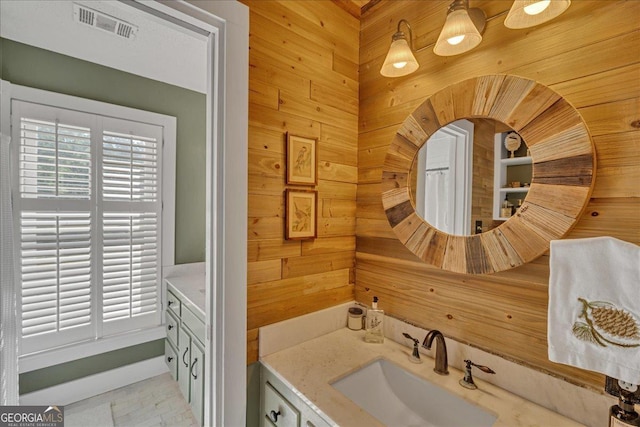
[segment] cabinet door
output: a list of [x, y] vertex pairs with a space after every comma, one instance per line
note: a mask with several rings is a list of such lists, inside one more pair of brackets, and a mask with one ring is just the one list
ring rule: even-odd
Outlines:
[[204, 352], [200, 347], [195, 340], [192, 340], [191, 351], [191, 362], [189, 371], [190, 381], [190, 394], [191, 398], [190, 403], [193, 413], [201, 426], [203, 422], [204, 380], [205, 371], [204, 367]]
[[190, 337], [184, 328], [181, 325], [178, 330], [178, 341], [180, 344], [178, 348], [177, 360], [178, 368], [178, 379], [179, 387], [183, 395], [188, 403], [190, 400], [190, 374], [189, 374], [191, 354], [191, 342]]

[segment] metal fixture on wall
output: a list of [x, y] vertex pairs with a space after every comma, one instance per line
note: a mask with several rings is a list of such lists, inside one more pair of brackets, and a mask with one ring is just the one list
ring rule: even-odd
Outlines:
[[486, 25], [486, 17], [485, 12], [478, 8], [469, 8], [469, 0], [454, 0], [449, 7], [445, 23], [434, 48], [434, 53], [440, 56], [448, 56], [457, 55], [468, 51], [474, 48], [482, 41], [482, 34]]
[[[410, 24], [406, 20], [402, 19], [398, 22], [397, 32], [392, 37], [392, 42], [380, 72], [384, 77], [399, 77], [407, 75], [418, 69], [419, 65], [412, 51], [412, 32]], [[409, 30], [409, 38], [407, 39], [406, 34], [399, 29], [403, 22]]]
[[[462, 54], [478, 46], [482, 40], [482, 35], [486, 27], [486, 15], [484, 11], [478, 8], [469, 8], [469, 0], [453, 0], [448, 9], [446, 20], [433, 49], [435, 54], [441, 56], [450, 56]], [[515, 0], [510, 9], [504, 23], [507, 28], [518, 29], [532, 27], [548, 21], [562, 14], [571, 5], [571, 0]], [[384, 77], [401, 77], [412, 73], [418, 69], [419, 65], [413, 53], [413, 37], [411, 27], [405, 19], [401, 19], [398, 23], [397, 31], [392, 37], [392, 42], [380, 72]], [[406, 25], [409, 31], [409, 38], [400, 29], [402, 22]]]
[[515, 29], [519, 29], [531, 27], [544, 23], [562, 14], [571, 4], [571, 0], [515, 0], [506, 18], [504, 23], [507, 28]]

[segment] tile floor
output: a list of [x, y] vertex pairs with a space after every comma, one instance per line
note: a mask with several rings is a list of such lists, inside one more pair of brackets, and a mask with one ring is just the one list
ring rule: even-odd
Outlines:
[[110, 401], [114, 424], [117, 427], [153, 427], [157, 426], [168, 427], [199, 427], [189, 405], [181, 395], [177, 382], [173, 380], [169, 373], [155, 377], [65, 406], [65, 413], [77, 413]]

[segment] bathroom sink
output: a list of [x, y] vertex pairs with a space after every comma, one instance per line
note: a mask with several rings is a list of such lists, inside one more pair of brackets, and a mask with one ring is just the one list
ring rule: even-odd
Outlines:
[[492, 426], [497, 419], [497, 416], [467, 401], [424, 379], [420, 378], [398, 366], [384, 359], [378, 359], [362, 368], [332, 383], [333, 387], [345, 395], [363, 409], [386, 425], [396, 427], [424, 426], [437, 427], [479, 427]]

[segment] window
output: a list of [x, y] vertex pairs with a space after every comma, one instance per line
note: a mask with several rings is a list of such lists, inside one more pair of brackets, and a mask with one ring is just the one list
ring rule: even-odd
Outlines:
[[[74, 343], [156, 326], [161, 323], [161, 285], [163, 210], [163, 142], [169, 129], [162, 124], [168, 122], [175, 133], [175, 119], [146, 112], [138, 112], [146, 122], [136, 120], [134, 110], [50, 93], [58, 102], [56, 106], [14, 99], [11, 104], [12, 124], [12, 151], [14, 170], [14, 209], [20, 269], [21, 354], [28, 354]], [[90, 111], [77, 111], [77, 106], [88, 106]]]

